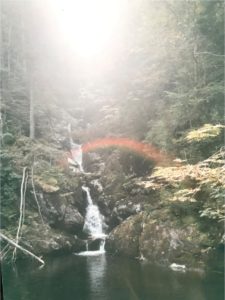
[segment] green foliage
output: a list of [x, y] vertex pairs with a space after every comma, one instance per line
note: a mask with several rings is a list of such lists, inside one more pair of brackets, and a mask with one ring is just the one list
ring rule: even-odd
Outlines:
[[[135, 7], [129, 6], [128, 18], [117, 50], [113, 49], [105, 61], [100, 61], [101, 67], [90, 70], [90, 74], [75, 55], [71, 55], [63, 43], [53, 37], [55, 32], [42, 25], [40, 11], [35, 9], [34, 1], [24, 6], [19, 3], [3, 1], [2, 18], [4, 52], [2, 56], [3, 104], [3, 132], [9, 132], [15, 135], [20, 134], [29, 136], [30, 95], [32, 91], [34, 101], [35, 129], [37, 138], [53, 139], [65, 133], [69, 121], [72, 125], [75, 137], [83, 143], [96, 138], [108, 136], [124, 136], [152, 143], [164, 150], [173, 152], [179, 156], [183, 156], [184, 150], [180, 142], [186, 132], [207, 124], [223, 124], [224, 96], [224, 20], [223, 11], [224, 5], [222, 1], [187, 1], [147, 1], [134, 1]], [[201, 150], [194, 151], [184, 145], [187, 159], [195, 154], [197, 159], [201, 159]], [[38, 27], [42, 38], [33, 39]], [[68, 59], [64, 59], [64, 53], [68, 53]], [[35, 12], [36, 19], [31, 18]], [[209, 152], [212, 145], [207, 146]]]
[[10, 133], [5, 133], [4, 135], [3, 133], [2, 141], [3, 139], [3, 144], [6, 145], [10, 145], [14, 143], [15, 141], [15, 137]]
[[17, 221], [18, 212], [17, 208], [19, 204], [20, 192], [20, 187], [21, 177], [15, 171], [13, 165], [12, 160], [10, 156], [6, 151], [2, 150], [0, 154], [0, 165], [1, 173], [0, 171], [1, 193], [1, 227], [3, 228], [13, 222]]
[[[13, 1], [3, 0], [1, 4], [1, 64], [0, 68], [2, 101], [1, 106], [1, 139], [3, 147], [0, 154], [1, 208], [1, 226], [15, 232], [19, 213], [20, 189], [23, 167], [26, 166], [30, 172], [33, 166], [35, 190], [50, 193], [60, 192], [62, 194], [73, 193], [77, 195], [73, 200], [81, 199], [81, 184], [90, 177], [75, 175], [66, 169], [69, 146], [68, 122], [72, 127], [71, 136], [75, 142], [84, 144], [99, 138], [110, 137], [122, 137], [151, 143], [163, 151], [184, 159], [185, 165], [162, 167], [153, 170], [153, 162], [132, 152], [111, 147], [98, 150], [104, 161], [101, 181], [104, 187], [104, 193], [110, 195], [109, 208], [113, 210], [113, 203], [118, 203], [126, 198], [129, 203], [136, 199], [141, 203], [143, 197], [147, 198], [146, 210], [154, 217], [149, 221], [157, 223], [157, 218], [167, 224], [172, 214], [177, 226], [186, 225], [190, 227], [203, 225], [204, 230], [192, 239], [192, 233], [188, 237], [194, 241], [206, 240], [205, 245], [214, 246], [219, 236], [221, 224], [224, 219], [224, 154], [221, 147], [224, 143], [222, 131], [224, 122], [224, 2], [220, 0], [176, 0], [154, 1], [139, 0], [129, 1], [128, 20], [123, 20], [124, 26], [108, 53], [84, 61], [68, 45], [74, 44], [59, 34], [60, 30], [39, 0], [25, 1]], [[141, 182], [140, 187], [133, 189], [133, 176], [147, 176], [137, 179]], [[29, 138], [30, 123], [34, 123], [36, 140]], [[36, 213], [28, 212], [26, 220], [32, 224]], [[28, 181], [27, 198], [31, 197], [30, 188], [30, 181]], [[206, 158], [201, 164], [190, 165]], [[211, 238], [211, 232], [215, 233], [216, 238]], [[219, 152], [214, 156], [210, 157], [215, 151]], [[132, 193], [137, 194], [134, 199]]]
[[[220, 29], [225, 27], [224, 26], [224, 2], [222, 1], [200, 1], [199, 5], [200, 7], [199, 15], [197, 21], [198, 26], [200, 31], [207, 39], [214, 48], [222, 54], [224, 53], [224, 31]], [[213, 26], [209, 25], [213, 24]]]
[[[148, 140], [152, 142], [156, 141], [157, 145], [167, 149], [172, 149], [184, 158], [188, 158], [196, 154], [190, 148], [186, 148], [186, 157], [182, 155], [184, 144], [180, 147], [178, 142], [183, 133], [197, 127], [201, 127], [204, 123], [223, 123], [224, 99], [224, 71], [223, 73], [224, 59], [223, 53], [224, 33], [223, 24], [224, 20], [223, 13], [223, 3], [220, 1], [167, 1], [169, 12], [167, 18], [172, 11], [175, 17], [173, 22], [169, 22], [170, 41], [167, 45], [167, 55], [170, 56], [170, 66], [172, 63], [175, 67], [173, 74], [167, 72], [171, 83], [164, 90], [164, 96], [162, 96], [161, 113], [156, 114], [157, 119], [149, 121], [149, 131], [146, 136]], [[196, 159], [206, 158], [206, 154], [202, 155], [200, 149]], [[209, 155], [213, 152], [212, 145], [208, 145], [207, 150]], [[164, 67], [168, 67], [166, 58]], [[172, 45], [176, 46], [174, 49]]]
[[225, 217], [224, 210], [225, 206], [224, 201], [225, 187], [217, 185], [211, 186], [206, 183], [204, 187], [209, 194], [209, 198], [204, 201], [203, 208], [200, 212], [200, 217], [204, 217], [210, 219], [217, 220], [215, 221], [223, 222], [225, 221]]
[[204, 124], [202, 127], [195, 130], [189, 132], [186, 137], [185, 139], [189, 142], [195, 142], [203, 141], [208, 139], [212, 139], [217, 136], [220, 135], [221, 131], [221, 129], [225, 127], [225, 126], [221, 125]]
[[224, 143], [224, 139], [223, 130], [224, 126], [219, 124], [215, 125], [209, 124], [204, 124], [203, 126], [197, 129], [188, 131], [188, 132], [183, 134], [181, 138], [176, 140], [177, 145], [177, 149], [179, 149], [181, 154], [183, 158], [188, 159], [189, 162], [194, 163], [200, 161], [209, 157], [222, 148]]
[[201, 211], [199, 212], [201, 212], [200, 217], [208, 217], [206, 218], [216, 220], [223, 221], [225, 220], [223, 212], [220, 210], [215, 210], [209, 207]]

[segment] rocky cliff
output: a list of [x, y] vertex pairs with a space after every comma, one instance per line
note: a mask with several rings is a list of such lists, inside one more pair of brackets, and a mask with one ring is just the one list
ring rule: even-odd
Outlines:
[[[19, 214], [20, 190], [23, 168], [27, 167], [26, 192], [26, 203], [25, 216], [22, 228], [21, 244], [36, 253], [45, 254], [62, 251], [75, 252], [85, 249], [85, 236], [83, 232], [84, 221], [87, 204], [82, 189], [84, 184], [90, 187], [92, 196], [104, 218], [104, 229], [108, 236], [106, 248], [109, 253], [143, 259], [160, 264], [169, 265], [173, 263], [183, 264], [191, 268], [203, 268], [212, 263], [221, 263], [221, 259], [217, 258], [223, 252], [224, 238], [223, 233], [224, 205], [223, 198], [225, 186], [224, 173], [224, 154], [222, 150], [206, 160], [194, 165], [185, 163], [164, 167], [154, 166], [143, 158], [139, 161], [140, 165], [144, 162], [148, 163], [149, 174], [144, 170], [143, 174], [137, 174], [138, 164], [129, 162], [132, 168], [128, 170], [127, 162], [124, 158], [124, 152], [119, 150], [102, 151], [86, 153], [84, 157], [84, 166], [87, 173], [75, 172], [69, 168], [65, 151], [61, 146], [47, 144], [40, 142], [32, 142], [27, 138], [22, 137], [2, 151], [2, 162], [5, 172], [1, 175], [4, 182], [2, 209], [1, 215], [2, 219], [1, 225], [2, 231], [12, 238], [15, 237]], [[6, 163], [9, 170], [8, 174], [5, 167]]]

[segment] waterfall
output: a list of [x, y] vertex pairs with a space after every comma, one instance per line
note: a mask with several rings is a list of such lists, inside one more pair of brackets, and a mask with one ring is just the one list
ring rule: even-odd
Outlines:
[[86, 251], [78, 253], [77, 255], [89, 256], [93, 256], [105, 253], [105, 238], [106, 236], [103, 231], [102, 226], [102, 217], [99, 211], [98, 206], [93, 204], [93, 201], [91, 197], [89, 188], [84, 186], [82, 188], [86, 193], [86, 197], [88, 205], [86, 211], [85, 221], [83, 229], [85, 232], [89, 234], [90, 238], [91, 239], [95, 240], [96, 239], [100, 239], [101, 241], [100, 240], [99, 250], [95, 251], [89, 251], [88, 248], [88, 242], [86, 242]]
[[[78, 253], [77, 255], [97, 255], [101, 254], [105, 252], [105, 238], [106, 236], [103, 231], [102, 216], [99, 210], [97, 205], [93, 204], [93, 201], [91, 197], [89, 188], [85, 186], [82, 186], [83, 191], [86, 193], [87, 204], [85, 220], [83, 230], [84, 232], [88, 233], [90, 239], [94, 240], [98, 239], [100, 240], [99, 251], [89, 251], [88, 246], [88, 241], [86, 241], [86, 251]], [[68, 158], [68, 162], [76, 173], [78, 165], [80, 172], [84, 172], [82, 162], [82, 155], [83, 157], [82, 149], [82, 145], [77, 144], [73, 141], [71, 132], [72, 132], [71, 128], [71, 124], [69, 122], [67, 129], [68, 129], [70, 144], [70, 150], [72, 158]], [[102, 186], [96, 180], [94, 185], [97, 185], [100, 190], [102, 190]]]
[[88, 241], [85, 241], [85, 242], [86, 251], [90, 250], [88, 248]]
[[[83, 163], [82, 165], [83, 158], [82, 145], [74, 143], [71, 132], [72, 132], [71, 128], [71, 124], [69, 122], [67, 129], [69, 134], [69, 138], [71, 151], [72, 160], [68, 158], [68, 163], [72, 165], [72, 166], [76, 166], [77, 163], [80, 172], [84, 172], [83, 167]], [[75, 167], [74, 170], [75, 172]]]
[[99, 251], [103, 252], [104, 250], [105, 252], [105, 239], [100, 242], [100, 246]]
[[82, 188], [86, 193], [87, 200], [88, 204], [86, 211], [86, 214], [84, 226], [84, 231], [88, 233], [91, 237], [92, 238], [100, 238], [105, 237], [105, 234], [103, 233], [102, 224], [102, 217], [99, 211], [98, 206], [93, 204], [93, 201], [91, 197], [89, 188], [84, 186]]
[[73, 161], [77, 163], [79, 168], [80, 172], [84, 172], [83, 167], [82, 161], [83, 161], [82, 145], [81, 145], [71, 142], [71, 153]]

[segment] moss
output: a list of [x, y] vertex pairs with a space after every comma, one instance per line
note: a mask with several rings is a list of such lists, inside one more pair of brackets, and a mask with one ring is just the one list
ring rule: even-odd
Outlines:
[[196, 223], [196, 218], [194, 218], [194, 217], [190, 215], [187, 215], [182, 217], [182, 222], [184, 225], [188, 225]]
[[[221, 162], [224, 155], [222, 150], [222, 153], [217, 153], [208, 159], [198, 164], [192, 165], [182, 165], [155, 168], [153, 172], [150, 176], [132, 181], [139, 189], [139, 195], [143, 193], [143, 189], [148, 191], [149, 202], [145, 200], [145, 208], [146, 214], [139, 214], [140, 221], [139, 225], [135, 223], [135, 216], [129, 218], [120, 224], [112, 233], [113, 243], [110, 245], [123, 254], [136, 255], [138, 249], [140, 255], [142, 255], [152, 262], [167, 264], [174, 262], [180, 264], [184, 264], [190, 267], [201, 267], [206, 265], [212, 252], [220, 245], [223, 232], [224, 206], [224, 198], [225, 184], [224, 171]], [[155, 192], [155, 198], [157, 198], [157, 205], [151, 206], [151, 191]], [[130, 252], [131, 244], [131, 236], [135, 244], [135, 251]], [[131, 194], [134, 189], [128, 189], [125, 190]]]
[[[52, 193], [56, 192], [60, 190], [60, 187], [55, 184], [49, 184], [49, 180], [47, 180], [47, 182], [42, 179], [38, 177], [35, 177], [35, 183], [39, 185], [38, 186], [45, 192], [48, 193]], [[52, 179], [51, 183], [53, 181]], [[57, 184], [57, 181], [56, 182]]]
[[220, 124], [215, 125], [209, 124], [203, 124], [205, 125], [195, 130], [190, 131], [187, 135], [185, 139], [189, 142], [197, 141], [198, 142], [217, 137], [219, 134], [220, 136], [221, 131], [225, 126], [224, 126]]

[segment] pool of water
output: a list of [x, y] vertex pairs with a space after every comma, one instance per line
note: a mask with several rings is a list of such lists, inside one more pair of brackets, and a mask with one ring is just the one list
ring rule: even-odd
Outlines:
[[222, 273], [210, 272], [206, 274], [198, 272], [176, 272], [166, 268], [150, 265], [146, 263], [124, 258], [113, 257], [108, 255], [103, 254], [98, 256], [77, 256], [72, 254], [67, 256], [53, 257], [46, 259], [46, 265], [40, 269], [36, 263], [29, 260], [18, 262], [14, 267], [10, 264], [2, 266], [4, 300], [224, 300], [224, 278]]

